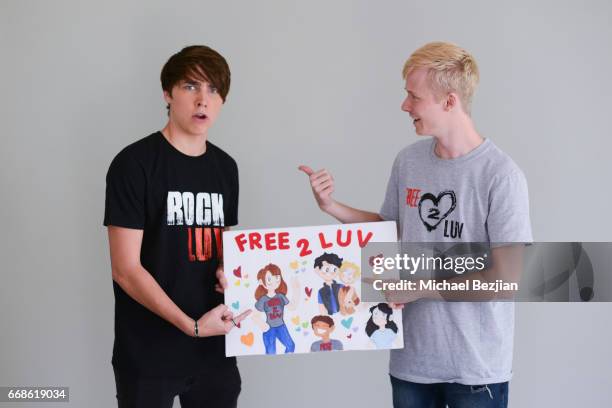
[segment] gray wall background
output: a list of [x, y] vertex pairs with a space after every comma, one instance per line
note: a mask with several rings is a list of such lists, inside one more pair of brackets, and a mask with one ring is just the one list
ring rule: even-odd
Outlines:
[[[331, 169], [337, 181], [336, 197], [360, 208], [379, 209], [393, 158], [400, 148], [416, 140], [410, 120], [399, 108], [404, 94], [400, 73], [403, 62], [416, 47], [433, 40], [451, 40], [474, 52], [483, 74], [472, 112], [479, 130], [512, 156], [526, 174], [530, 188], [532, 223], [536, 241], [611, 241], [610, 147], [609, 100], [612, 93], [611, 3], [605, 1], [421, 2], [281, 1], [229, 2], [5, 1], [0, 2], [0, 114], [2, 118], [0, 244], [3, 283], [0, 287], [0, 385], [70, 385], [72, 406], [105, 407], [114, 405], [114, 383], [110, 362], [113, 333], [113, 300], [106, 231], [102, 226], [105, 170], [119, 149], [163, 126], [166, 118], [158, 77], [165, 59], [185, 45], [204, 42], [224, 54], [232, 67], [233, 81], [229, 99], [210, 138], [235, 157], [241, 169], [241, 228], [334, 223], [316, 208], [304, 176], [295, 169], [301, 163]], [[517, 304], [514, 370], [510, 402], [511, 407], [602, 407], [609, 403], [611, 348], [610, 304], [573, 304]], [[255, 357], [239, 359], [243, 380], [242, 407], [257, 407], [269, 402], [272, 388], [280, 406], [298, 407], [343, 405], [359, 407], [390, 406], [390, 387], [386, 371], [386, 352], [351, 352], [324, 356]]]

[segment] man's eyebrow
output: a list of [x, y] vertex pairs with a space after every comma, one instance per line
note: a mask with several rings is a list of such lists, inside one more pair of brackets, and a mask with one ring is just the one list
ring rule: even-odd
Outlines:
[[189, 80], [183, 80], [184, 84], [189, 85], [199, 86], [201, 83], [200, 81], [188, 79]]

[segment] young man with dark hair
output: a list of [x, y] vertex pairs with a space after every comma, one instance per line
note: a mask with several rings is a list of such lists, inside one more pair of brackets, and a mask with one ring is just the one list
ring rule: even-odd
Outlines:
[[[456, 282], [471, 279], [492, 282], [502, 274], [515, 281], [517, 268], [506, 268], [519, 258], [522, 245], [496, 245], [496, 243], [523, 243], [532, 241], [526, 180], [518, 166], [489, 139], [484, 139], [476, 130], [470, 114], [472, 97], [479, 79], [478, 67], [472, 55], [455, 44], [437, 42], [427, 44], [415, 51], [405, 63], [402, 74], [407, 95], [401, 108], [410, 115], [417, 134], [434, 138], [417, 142], [400, 151], [393, 164], [381, 212], [375, 213], [350, 207], [333, 199], [334, 180], [327, 170], [314, 171], [308, 166], [299, 166], [307, 174], [316, 200], [321, 210], [346, 223], [392, 220], [398, 222], [400, 239], [405, 242], [474, 242], [491, 244], [492, 267], [449, 279]], [[391, 350], [390, 371], [394, 406], [399, 408], [462, 407], [506, 407], [508, 400], [508, 382], [512, 375], [512, 356], [514, 321], [514, 307], [512, 302], [442, 302], [438, 300], [453, 298], [452, 293], [429, 290], [405, 291], [402, 303], [407, 303], [403, 312], [404, 349]], [[466, 298], [459, 296], [453, 300], [469, 300], [470, 293]], [[487, 301], [485, 294], [478, 298]]]
[[216, 120], [229, 92], [230, 80], [229, 66], [220, 54], [207, 46], [190, 46], [173, 55], [162, 68], [161, 81], [168, 112], [168, 122], [164, 128], [126, 147], [114, 158], [107, 173], [104, 223], [108, 228], [115, 306], [115, 339], [112, 362], [114, 369], [119, 407], [171, 407], [177, 394], [183, 407], [236, 407], [241, 384], [235, 358], [225, 358], [224, 335], [241, 322], [250, 311], [235, 317], [223, 303], [222, 293], [227, 284], [223, 274], [221, 231], [238, 223], [238, 171], [236, 163], [229, 155], [207, 140], [209, 130]]
[[317, 257], [314, 262], [314, 270], [317, 275], [323, 279], [323, 285], [318, 292], [318, 302], [321, 315], [332, 315], [340, 311], [339, 296], [339, 291], [344, 285], [335, 281], [335, 279], [338, 275], [338, 271], [342, 264], [342, 258], [333, 253], [328, 253], [324, 252], [321, 256]]

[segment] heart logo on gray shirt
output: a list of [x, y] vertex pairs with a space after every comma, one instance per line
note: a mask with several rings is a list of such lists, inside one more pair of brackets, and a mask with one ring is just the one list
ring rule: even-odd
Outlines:
[[456, 208], [456, 197], [454, 191], [448, 190], [440, 193], [437, 197], [430, 193], [427, 193], [422, 195], [418, 205], [420, 218], [429, 232], [433, 230]]

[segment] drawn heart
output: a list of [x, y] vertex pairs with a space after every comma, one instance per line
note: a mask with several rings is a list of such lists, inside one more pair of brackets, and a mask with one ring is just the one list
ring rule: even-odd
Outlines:
[[307, 263], [307, 261], [302, 261], [302, 265], [306, 265]]
[[448, 190], [440, 193], [437, 197], [430, 193], [422, 195], [418, 205], [419, 211], [419, 215], [426, 228], [429, 232], [435, 229], [456, 207], [456, 197], [454, 191]]
[[352, 331], [356, 333], [359, 329], [359, 327], [355, 326], [351, 329], [354, 330]]
[[254, 341], [254, 336], [253, 332], [249, 332], [248, 334], [244, 335], [243, 334], [240, 338], [241, 343], [242, 343], [249, 347], [253, 345]]
[[301, 326], [300, 328], [299, 326], [295, 328], [296, 333], [297, 332], [300, 332], [301, 330]]
[[303, 328], [307, 328], [309, 324], [308, 322], [303, 322], [302, 325]]
[[299, 316], [296, 316], [292, 318], [291, 321], [294, 325], [299, 325], [300, 321], [300, 320]]
[[308, 336], [309, 334], [309, 332], [307, 331], [305, 331], [303, 332], [304, 336]]
[[352, 333], [351, 333], [347, 335], [347, 338], [350, 339], [352, 338]]
[[239, 301], [237, 301], [231, 304], [232, 308], [236, 309], [237, 311], [239, 308]]
[[306, 287], [304, 287], [306, 295], [310, 298], [312, 294], [312, 288]]
[[350, 329], [351, 326], [353, 321], [353, 317], [348, 317], [350, 318], [344, 319], [341, 322], [341, 323], [346, 329]]
[[233, 270], [233, 275], [238, 278], [240, 278], [242, 277], [241, 270], [241, 266], [238, 266], [237, 268]]
[[247, 289], [250, 285], [250, 283], [249, 282], [245, 282], [244, 285]]
[[299, 265], [297, 261], [292, 261], [289, 265], [291, 269], [298, 269]]
[[237, 328], [241, 328], [241, 322], [237, 322], [239, 323], [235, 323], [235, 324]]
[[371, 256], [369, 259], [369, 265], [373, 267], [374, 265], [374, 260], [378, 258], [383, 258], [383, 254], [381, 253], [378, 254], [374, 256]]
[[301, 268], [300, 270], [301, 272], [305, 272], [305, 268]]
[[240, 286], [240, 280], [236, 280], [234, 283], [235, 286]]

